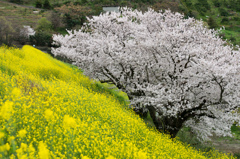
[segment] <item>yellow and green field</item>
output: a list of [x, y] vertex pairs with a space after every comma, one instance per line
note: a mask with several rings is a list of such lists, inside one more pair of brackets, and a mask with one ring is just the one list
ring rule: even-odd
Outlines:
[[50, 56], [30, 46], [25, 46], [21, 49], [13, 48], [8, 48], [3, 45], [0, 49], [0, 158], [38, 158], [42, 159], [53, 158], [81, 158], [85, 159], [89, 158], [104, 159], [128, 159], [181, 158], [232, 158], [214, 151], [206, 153], [197, 151], [190, 147], [185, 146], [177, 140], [172, 141], [168, 136], [160, 133], [153, 129], [150, 130], [141, 119], [109, 93], [102, 93], [98, 91], [99, 85], [85, 77], [79, 69], [54, 59]]

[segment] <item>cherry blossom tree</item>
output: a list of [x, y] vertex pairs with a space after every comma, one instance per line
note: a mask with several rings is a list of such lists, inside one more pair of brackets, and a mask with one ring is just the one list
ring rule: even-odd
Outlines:
[[151, 117], [157, 129], [162, 132], [170, 133], [171, 137], [174, 138], [180, 129], [184, 126], [192, 127], [192, 131], [196, 132], [200, 139], [207, 140], [213, 133], [220, 136], [231, 136], [231, 127], [234, 122], [240, 125], [240, 118], [237, 112], [239, 107], [240, 100], [240, 96], [239, 92], [240, 88], [240, 77], [238, 72], [240, 71], [240, 54], [238, 46], [234, 49], [219, 37], [217, 31], [208, 29], [203, 23], [192, 18], [184, 19], [183, 15], [179, 13], [173, 13], [169, 10], [157, 12], [151, 9], [144, 13], [137, 10], [133, 10], [129, 8], [123, 8], [120, 13], [108, 12], [87, 20], [90, 22], [86, 24], [79, 30], [68, 31], [68, 35], [53, 35], [54, 44], [60, 47], [52, 49], [53, 54], [63, 56], [72, 60], [79, 68], [83, 69], [85, 74], [102, 82], [107, 82], [115, 84], [118, 88], [127, 93], [132, 106], [136, 112], [143, 113], [149, 111]]

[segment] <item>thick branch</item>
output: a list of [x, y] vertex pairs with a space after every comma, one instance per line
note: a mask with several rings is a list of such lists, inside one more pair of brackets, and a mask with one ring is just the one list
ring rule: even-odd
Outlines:
[[189, 56], [186, 63], [185, 62], [184, 68], [186, 69], [188, 64], [190, 61], [191, 56], [189, 54]]
[[224, 91], [224, 87], [221, 85], [223, 81], [223, 79], [220, 80], [220, 82], [218, 81], [216, 76], [213, 75], [214, 78], [213, 79], [218, 85], [220, 89], [220, 92], [219, 103], [222, 102], [222, 99]]
[[204, 105], [205, 105], [206, 101], [205, 98], [201, 104], [199, 104], [199, 106], [189, 109], [184, 110], [180, 115], [184, 120], [190, 119], [189, 118], [193, 115], [191, 114], [197, 110], [201, 110]]

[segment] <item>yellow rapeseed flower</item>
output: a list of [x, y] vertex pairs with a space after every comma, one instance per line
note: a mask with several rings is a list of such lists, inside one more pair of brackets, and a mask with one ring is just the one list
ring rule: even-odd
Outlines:
[[74, 118], [69, 116], [70, 115], [65, 115], [63, 119], [63, 127], [67, 129], [69, 128], [73, 128], [76, 127], [76, 122]]
[[90, 158], [86, 156], [82, 156], [82, 159], [90, 159]]
[[27, 132], [25, 129], [23, 129], [18, 132], [18, 136], [21, 138], [24, 138], [26, 136]]
[[53, 111], [49, 109], [46, 109], [44, 113], [44, 116], [48, 122], [53, 116]]
[[24, 157], [27, 150], [27, 144], [23, 143], [21, 143], [21, 147], [15, 151], [17, 152], [17, 157], [19, 158], [23, 158]]
[[4, 137], [6, 135], [2, 132], [0, 132], [0, 139]]
[[19, 97], [21, 94], [21, 90], [19, 88], [15, 87], [12, 91], [12, 96], [15, 98]]
[[26, 152], [27, 150], [27, 146], [28, 148], [27, 144], [23, 143], [21, 143], [21, 148], [23, 152]]
[[110, 155], [111, 156], [109, 156], [105, 159], [116, 159], [116, 158]]
[[137, 158], [142, 159], [147, 159], [148, 157], [147, 158], [147, 153], [144, 152], [140, 150], [139, 152], [138, 150], [138, 154]]
[[9, 120], [12, 114], [12, 108], [14, 103], [10, 101], [7, 101], [2, 105], [0, 115], [3, 119]]
[[49, 159], [49, 151], [46, 146], [44, 142], [43, 144], [43, 141], [40, 141], [39, 144], [38, 148], [39, 150], [38, 154], [40, 159]]
[[5, 148], [8, 152], [10, 150], [10, 146], [9, 143], [7, 143], [5, 144]]
[[8, 142], [11, 144], [14, 140], [16, 138], [13, 136], [9, 136], [8, 138]]
[[5, 150], [5, 146], [3, 145], [1, 146], [0, 147], [0, 152], [4, 152]]

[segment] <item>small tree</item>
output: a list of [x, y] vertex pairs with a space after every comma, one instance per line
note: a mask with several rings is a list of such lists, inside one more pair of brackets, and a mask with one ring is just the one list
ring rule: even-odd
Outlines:
[[223, 8], [219, 8], [219, 12], [221, 16], [229, 16], [229, 13]]
[[38, 24], [35, 30], [36, 30], [36, 31], [35, 35], [30, 36], [30, 42], [35, 45], [39, 45], [44, 46], [46, 45], [51, 46], [52, 40], [52, 24], [51, 22], [47, 20], [47, 18], [43, 17], [45, 18], [41, 18], [38, 22]]
[[7, 21], [5, 17], [0, 17], [0, 44], [3, 43], [7, 45], [11, 45], [13, 40], [13, 34], [15, 31], [12, 26], [11, 22]]
[[9, 1], [15, 3], [19, 4], [23, 4], [23, 0], [11, 0]]
[[43, 8], [46, 9], [51, 9], [52, 7], [49, 1], [50, 0], [45, 0], [43, 4]]
[[49, 14], [48, 19], [51, 23], [54, 30], [58, 29], [56, 28], [64, 27], [63, 22], [62, 24], [62, 19], [58, 13], [52, 11], [50, 15]]
[[38, 8], [42, 8], [42, 4], [40, 0], [37, 0], [35, 4], [35, 7]]
[[63, 21], [68, 29], [72, 29], [75, 25], [82, 25], [85, 21], [86, 23], [86, 16], [90, 15], [92, 14], [92, 10], [89, 8], [84, 6], [76, 5], [72, 4], [74, 3], [70, 3], [70, 4], [55, 8], [55, 10], [59, 12], [64, 14], [64, 16]]
[[215, 7], [220, 7], [221, 5], [222, 4], [218, 1], [220, 0], [214, 0], [213, 3]]
[[36, 34], [31, 36], [30, 37], [30, 41], [33, 45], [42, 46], [51, 46], [52, 40], [52, 34], [48, 32], [44, 31], [40, 31], [42, 32], [36, 32]]
[[214, 18], [210, 16], [207, 22], [209, 26], [210, 29], [214, 29], [218, 27], [218, 26]]
[[41, 18], [38, 22], [38, 24], [36, 28], [36, 31], [50, 31], [52, 28], [52, 23], [51, 22], [46, 19], [48, 18], [43, 17], [45, 18]]
[[76, 63], [73, 63], [83, 69], [85, 74], [100, 81], [113, 83], [120, 89], [127, 93], [131, 102], [131, 106], [140, 111], [149, 111], [155, 125], [159, 131], [169, 133], [174, 138], [180, 129], [184, 126], [188, 126], [203, 139], [207, 139], [213, 133], [220, 136], [231, 136], [231, 127], [234, 122], [240, 125], [240, 118], [236, 111], [239, 107], [240, 99], [239, 95], [240, 85], [240, 55], [239, 49], [234, 50], [217, 36], [218, 32], [213, 30], [209, 30], [204, 26], [202, 21], [198, 21], [192, 18], [184, 19], [184, 15], [177, 13], [173, 13], [168, 10], [160, 13], [156, 12], [151, 9], [144, 13], [126, 8], [119, 13], [108, 13], [93, 17], [80, 31], [68, 31], [69, 35], [63, 36], [58, 34], [53, 36], [54, 43], [61, 46], [51, 51], [56, 55], [66, 56]]

